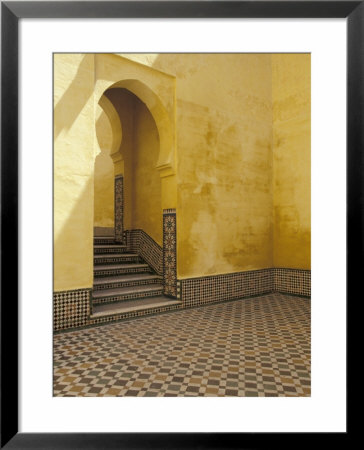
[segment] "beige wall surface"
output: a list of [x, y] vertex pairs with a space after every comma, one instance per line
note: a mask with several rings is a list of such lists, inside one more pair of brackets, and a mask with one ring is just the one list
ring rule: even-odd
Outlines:
[[133, 181], [133, 223], [132, 228], [137, 229], [142, 229], [147, 233], [162, 247], [162, 218], [161, 195], [161, 181], [160, 176], [156, 168], [159, 154], [159, 137], [155, 122], [145, 105], [138, 100], [135, 107], [134, 126], [134, 148]]
[[177, 77], [176, 78], [177, 120], [177, 187], [178, 191], [177, 218], [178, 259], [177, 268], [179, 278], [235, 272], [272, 266], [272, 147], [271, 60], [270, 55], [186, 54], [164, 54], [160, 55], [124, 55]]
[[310, 55], [272, 54], [273, 130], [273, 184], [274, 200], [274, 266], [305, 269], [310, 269], [311, 265], [311, 165], [311, 102], [310, 82], [311, 76]]
[[[119, 162], [114, 167], [114, 173], [124, 173], [125, 228], [142, 228], [161, 245], [162, 239], [162, 208], [177, 208], [177, 276], [181, 278], [236, 272], [275, 266], [310, 268], [310, 55], [235, 54], [87, 55], [55, 55], [55, 186], [55, 290], [92, 287], [92, 250], [93, 224], [111, 224], [111, 208], [105, 208], [100, 216], [102, 198], [111, 197], [110, 190], [96, 188], [111, 176], [110, 159], [105, 149], [109, 146], [110, 125], [102, 115], [98, 115], [98, 102], [103, 92], [111, 102], [121, 123], [122, 133]], [[102, 155], [102, 164], [94, 164], [96, 155]], [[94, 211], [94, 176], [96, 181]]]
[[96, 133], [97, 139], [95, 163], [94, 174], [94, 227], [105, 227], [114, 228], [114, 165], [110, 155], [113, 137], [110, 122], [107, 116], [101, 107], [97, 104], [96, 113]]
[[94, 114], [94, 56], [78, 54], [55, 54], [54, 59], [54, 291], [91, 287], [92, 283], [93, 271], [93, 214], [94, 206], [93, 202], [94, 182], [93, 178], [94, 164], [95, 121]]

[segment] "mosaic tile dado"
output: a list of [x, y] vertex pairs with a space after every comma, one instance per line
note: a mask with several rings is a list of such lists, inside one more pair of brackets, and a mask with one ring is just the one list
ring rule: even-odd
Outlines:
[[223, 300], [229, 300], [237, 298], [248, 297], [272, 292], [273, 288], [273, 275], [271, 269], [258, 270], [243, 272], [179, 280], [180, 299], [182, 300], [183, 307], [192, 307], [209, 303], [219, 302]]
[[54, 292], [53, 299], [53, 321], [54, 331], [58, 331], [66, 329], [84, 326], [88, 324], [90, 313], [90, 297], [91, 289], [81, 289], [79, 290], [74, 290], [59, 292]]
[[114, 210], [115, 224], [115, 242], [122, 242], [123, 234], [123, 224], [124, 204], [124, 200], [123, 195], [124, 197], [123, 176], [121, 175], [116, 177], [115, 176], [114, 185], [114, 204], [115, 212]]
[[172, 305], [168, 307], [147, 311], [139, 311], [134, 314], [121, 314], [114, 317], [90, 319], [90, 290], [86, 289], [54, 293], [54, 331], [60, 331], [74, 328], [101, 324], [133, 317], [139, 317], [178, 309], [195, 307], [242, 298], [246, 298], [261, 295], [265, 293], [279, 292], [307, 297], [311, 295], [311, 274], [309, 270], [287, 269], [265, 269], [253, 271], [182, 280], [178, 280], [176, 284], [169, 286], [174, 295], [182, 301], [182, 305]]
[[210, 276], [178, 280], [177, 285], [177, 298], [182, 300], [183, 307], [190, 307], [227, 300], [238, 298], [249, 297], [272, 292], [279, 292], [292, 294], [309, 297], [311, 294], [311, 271], [298, 269], [270, 268], [265, 269], [235, 273]]
[[274, 281], [273, 290], [278, 292], [287, 293], [304, 296], [311, 297], [311, 271], [309, 270], [296, 269], [282, 268], [274, 268]]
[[164, 291], [164, 295], [170, 296], [176, 298], [177, 296], [177, 265], [176, 242], [176, 211], [173, 209], [168, 209], [163, 211], [163, 273]]
[[134, 229], [132, 230], [125, 230], [124, 235], [124, 241], [126, 244], [128, 251], [135, 253], [141, 256], [153, 269], [158, 275], [162, 275], [163, 271], [163, 250], [147, 233], [140, 229]]

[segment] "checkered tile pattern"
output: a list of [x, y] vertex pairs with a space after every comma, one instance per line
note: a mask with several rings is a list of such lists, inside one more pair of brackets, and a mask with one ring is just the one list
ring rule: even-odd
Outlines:
[[114, 197], [115, 219], [115, 242], [122, 242], [123, 234], [123, 215], [124, 211], [123, 188], [123, 176], [119, 175], [119, 176], [115, 177], [114, 184]]
[[222, 301], [222, 299], [227, 300], [264, 294], [273, 291], [273, 275], [271, 269], [258, 270], [235, 273], [226, 274], [181, 280], [179, 282], [180, 297], [183, 303], [183, 307], [190, 307]]
[[270, 294], [265, 296], [233, 301], [191, 309], [88, 329], [54, 335], [54, 396], [261, 396], [310, 396], [310, 300], [281, 294]]
[[182, 300], [184, 308], [190, 307], [227, 300], [263, 294], [273, 292], [278, 292], [310, 297], [311, 293], [311, 270], [280, 268], [268, 268], [265, 269], [209, 276], [179, 280], [177, 282], [177, 298]]
[[81, 289], [79, 290], [66, 291], [58, 292], [54, 292], [53, 297], [53, 321], [54, 331], [58, 331], [71, 328], [87, 325], [89, 319], [90, 309], [90, 289]]
[[126, 230], [124, 233], [124, 240], [127, 244], [128, 252], [136, 253], [142, 257], [144, 261], [148, 263], [158, 275], [162, 275], [163, 271], [163, 253], [162, 249], [147, 233], [140, 229], [134, 229], [132, 230]]
[[274, 290], [279, 292], [305, 296], [311, 297], [311, 271], [309, 270], [296, 269], [284, 268], [273, 268], [272, 270], [274, 274]]

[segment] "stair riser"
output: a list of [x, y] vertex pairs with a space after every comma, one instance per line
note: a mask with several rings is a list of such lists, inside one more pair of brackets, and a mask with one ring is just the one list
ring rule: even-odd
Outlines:
[[149, 280], [151, 279], [145, 280], [140, 280], [124, 282], [122, 281], [113, 283], [113, 282], [104, 283], [99, 285], [94, 285], [93, 289], [94, 291], [106, 289], [122, 288], [124, 287], [141, 286], [151, 284], [159, 284], [161, 283], [161, 279], [156, 278], [155, 280]]
[[122, 321], [135, 318], [148, 316], [149, 315], [154, 315], [171, 311], [175, 311], [181, 309], [181, 305], [173, 305], [169, 306], [164, 306], [153, 308], [147, 308], [144, 310], [127, 312], [126, 313], [107, 315], [98, 316], [95, 320], [96, 323], [108, 323], [116, 321]]
[[118, 244], [122, 245], [122, 243], [118, 242], [117, 243], [114, 239], [100, 238], [94, 238], [94, 244], [98, 244], [102, 245], [107, 244]]
[[108, 304], [118, 302], [134, 300], [143, 299], [150, 297], [161, 295], [162, 295], [163, 291], [163, 289], [157, 289], [159, 290], [148, 291], [150, 292], [133, 293], [108, 297], [93, 299], [92, 301], [93, 305]]
[[120, 275], [134, 273], [152, 273], [151, 268], [149, 267], [144, 267], [146, 268], [141, 268], [117, 269], [105, 270], [94, 272], [94, 277], [97, 278], [101, 278], [107, 276]]
[[122, 248], [115, 248], [111, 247], [107, 248], [98, 248], [94, 247], [94, 254], [116, 254], [125, 253], [127, 252], [127, 248], [126, 247]]
[[94, 265], [97, 265], [102, 264], [100, 265], [111, 263], [109, 264], [118, 263], [130, 263], [128, 262], [138, 263], [142, 262], [140, 257], [138, 256], [132, 256], [128, 257], [124, 256], [108, 256], [104, 258], [95, 258], [94, 261]]

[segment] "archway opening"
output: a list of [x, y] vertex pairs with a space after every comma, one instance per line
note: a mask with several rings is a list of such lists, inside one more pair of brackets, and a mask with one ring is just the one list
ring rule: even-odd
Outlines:
[[[100, 106], [106, 107], [97, 122], [97, 134], [100, 150], [95, 160], [95, 234], [100, 231], [100, 211], [104, 212], [105, 220], [110, 218], [110, 212], [113, 207], [114, 217], [112, 227], [116, 236], [121, 225], [122, 230], [142, 230], [158, 244], [162, 246], [162, 223], [161, 184], [160, 173], [157, 168], [160, 157], [160, 134], [153, 116], [145, 103], [136, 95], [127, 89], [119, 87], [112, 87], [105, 91], [100, 102]], [[112, 109], [112, 114], [116, 114], [122, 130], [122, 138], [119, 143], [119, 148], [115, 147], [115, 123], [115, 117], [110, 119]], [[104, 116], [108, 117], [109, 121], [104, 120]], [[112, 184], [114, 192], [110, 193]]]

